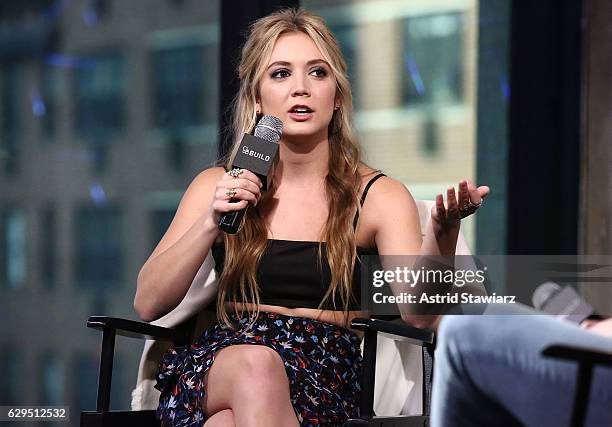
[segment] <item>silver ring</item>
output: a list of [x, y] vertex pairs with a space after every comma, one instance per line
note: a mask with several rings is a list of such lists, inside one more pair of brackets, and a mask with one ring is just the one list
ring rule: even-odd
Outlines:
[[238, 168], [234, 168], [227, 173], [234, 178], [236, 178], [240, 176], [244, 171], [243, 169]]
[[483, 199], [481, 199], [480, 203], [476, 204], [471, 201], [471, 199], [468, 199], [468, 204], [465, 206], [459, 209], [461, 219], [462, 218], [464, 218], [472, 214], [478, 210], [482, 205], [483, 201]]
[[468, 198], [468, 206], [469, 206], [473, 207], [477, 209], [481, 207], [483, 203], [484, 199], [481, 198], [480, 202], [477, 204], [473, 203], [470, 198], [469, 200]]

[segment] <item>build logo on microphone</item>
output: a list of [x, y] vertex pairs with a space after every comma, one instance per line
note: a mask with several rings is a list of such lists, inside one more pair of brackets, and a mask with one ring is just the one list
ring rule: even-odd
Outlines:
[[242, 146], [242, 153], [248, 156], [253, 157], [259, 159], [263, 161], [269, 162], [271, 158], [270, 155], [265, 155], [261, 153], [254, 150], [250, 149], [246, 146]]

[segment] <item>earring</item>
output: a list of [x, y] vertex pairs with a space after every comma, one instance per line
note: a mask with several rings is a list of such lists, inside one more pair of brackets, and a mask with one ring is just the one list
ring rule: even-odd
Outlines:
[[338, 108], [340, 108], [337, 104], [334, 109], [336, 111], [340, 109]]

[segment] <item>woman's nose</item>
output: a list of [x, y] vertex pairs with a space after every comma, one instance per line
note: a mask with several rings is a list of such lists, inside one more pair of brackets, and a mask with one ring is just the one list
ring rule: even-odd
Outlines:
[[308, 82], [306, 77], [304, 76], [296, 76], [294, 82], [294, 86], [292, 95], [295, 96], [310, 96], [310, 90], [308, 86]]

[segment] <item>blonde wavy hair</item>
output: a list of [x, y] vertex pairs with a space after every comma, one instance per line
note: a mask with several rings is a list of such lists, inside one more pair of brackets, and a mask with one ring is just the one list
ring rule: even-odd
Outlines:
[[[249, 36], [242, 50], [238, 71], [240, 89], [233, 103], [232, 139], [233, 147], [229, 159], [233, 158], [239, 146], [242, 135], [253, 131], [257, 121], [256, 102], [259, 97], [258, 89], [277, 39], [284, 33], [303, 32], [311, 38], [329, 64], [337, 86], [336, 100], [340, 108], [334, 112], [328, 129], [329, 153], [328, 174], [325, 181], [326, 197], [329, 204], [329, 215], [320, 240], [326, 243], [326, 253], [331, 272], [331, 284], [319, 306], [320, 310], [330, 301], [336, 310], [335, 297], [339, 294], [346, 323], [349, 304], [354, 301], [351, 291], [353, 271], [356, 257], [356, 239], [352, 224], [354, 216], [360, 207], [358, 199], [361, 180], [359, 169], [361, 162], [360, 149], [351, 127], [352, 105], [352, 95], [347, 75], [347, 67], [335, 38], [322, 19], [302, 9], [284, 9], [257, 20], [251, 27]], [[249, 207], [246, 220], [236, 235], [224, 235], [226, 252], [224, 269], [220, 281], [217, 302], [217, 313], [220, 320], [232, 327], [225, 305], [226, 300], [252, 303], [257, 309], [250, 313], [252, 324], [259, 313], [260, 296], [256, 278], [257, 269], [268, 244], [267, 238], [268, 230], [258, 208], [266, 202], [265, 194], [256, 207]], [[244, 316], [244, 304], [239, 313], [234, 303], [236, 315]], [[319, 248], [319, 266], [322, 259], [322, 244]], [[231, 161], [227, 161], [226, 168], [231, 168]]]

